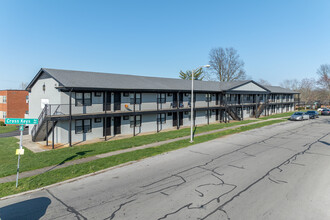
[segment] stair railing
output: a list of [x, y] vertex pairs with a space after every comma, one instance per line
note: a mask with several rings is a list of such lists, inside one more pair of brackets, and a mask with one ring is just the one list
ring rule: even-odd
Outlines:
[[31, 131], [32, 140], [34, 141], [36, 137], [37, 133], [38, 130], [44, 121], [47, 115], [48, 113], [49, 115], [50, 107], [49, 109], [47, 104], [46, 104], [39, 116], [38, 119], [38, 124], [35, 124]]

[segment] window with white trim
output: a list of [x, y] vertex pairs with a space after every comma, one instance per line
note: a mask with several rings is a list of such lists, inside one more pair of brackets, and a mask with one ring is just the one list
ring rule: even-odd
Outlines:
[[4, 111], [0, 111], [0, 117], [1, 119], [5, 119], [6, 117], [6, 112]]
[[7, 100], [6, 96], [0, 96], [0, 103], [4, 103], [5, 104]]

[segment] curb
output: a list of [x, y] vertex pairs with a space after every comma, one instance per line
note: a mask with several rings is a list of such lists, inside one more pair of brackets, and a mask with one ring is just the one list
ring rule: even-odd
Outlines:
[[59, 186], [63, 184], [72, 182], [88, 177], [100, 174], [110, 170], [122, 167], [133, 164], [137, 162], [139, 162], [139, 160], [135, 160], [137, 161], [132, 161], [122, 164], [112, 167], [101, 170], [91, 173], [80, 176], [66, 180], [56, 183], [50, 185], [35, 189], [7, 196], [3, 197], [0, 198], [0, 201], [8, 199], [17, 197], [18, 196], [29, 194], [35, 192], [44, 190], [55, 186]]

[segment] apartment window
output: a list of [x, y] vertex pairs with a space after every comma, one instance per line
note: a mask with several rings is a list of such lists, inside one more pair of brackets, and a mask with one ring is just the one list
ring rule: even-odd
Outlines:
[[29, 111], [27, 111], [24, 113], [28, 115], [29, 113]]
[[166, 93], [159, 93], [158, 96], [158, 101], [157, 99], [158, 103], [166, 103]]
[[212, 97], [211, 94], [205, 94], [205, 98], [206, 102], [208, 102], [212, 101]]
[[130, 116], [130, 126], [131, 128], [135, 126], [134, 125], [135, 121], [134, 120], [135, 116]]
[[75, 123], [75, 132], [76, 134], [89, 133], [92, 131], [91, 120], [92, 119], [85, 119], [83, 120], [76, 120]]
[[248, 102], [249, 100], [250, 102], [250, 95], [248, 95], [246, 97]]
[[141, 126], [141, 120], [142, 116], [140, 115], [135, 116], [136, 118], [136, 126], [139, 127]]
[[29, 96], [26, 96], [26, 103], [29, 103]]
[[135, 93], [135, 101], [134, 98], [134, 93], [130, 93], [130, 104], [141, 104], [141, 93]]
[[136, 93], [136, 104], [141, 104], [141, 93]]
[[6, 96], [0, 96], [0, 103], [6, 103], [7, 99], [6, 100]]
[[141, 120], [142, 116], [141, 115], [137, 115], [135, 116], [130, 116], [130, 126], [131, 128], [134, 127], [134, 117], [135, 119], [135, 127], [140, 127], [141, 125]]
[[165, 124], [166, 122], [166, 114], [164, 113], [160, 113], [162, 114], [158, 114], [157, 117], [157, 121], [161, 123], [161, 124]]
[[83, 93], [77, 92], [75, 94], [75, 100], [76, 98], [75, 105], [78, 106], [91, 106], [92, 102], [92, 97], [90, 92]]
[[260, 101], [263, 101], [263, 95], [260, 95]]
[[168, 112], [167, 114], [168, 116], [172, 116], [173, 113], [172, 112]]
[[234, 97], [234, 101], [237, 101], [237, 95], [233, 95]]
[[6, 112], [4, 111], [0, 111], [0, 118], [5, 119], [6, 117]]
[[125, 97], [129, 97], [129, 93], [128, 92], [124, 92], [123, 95]]

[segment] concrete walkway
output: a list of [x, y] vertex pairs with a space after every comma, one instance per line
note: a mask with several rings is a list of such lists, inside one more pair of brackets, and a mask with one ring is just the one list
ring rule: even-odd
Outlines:
[[[70, 166], [72, 165], [84, 163], [102, 158], [108, 157], [120, 154], [137, 150], [142, 149], [154, 147], [173, 142], [190, 138], [190, 136], [183, 136], [185, 137], [181, 137], [153, 143], [141, 146], [126, 149], [110, 152], [84, 158], [66, 162], [62, 164], [59, 164], [42, 168], [29, 171], [23, 172], [19, 174], [19, 178], [23, 178], [32, 176], [44, 173], [53, 170]], [[262, 120], [241, 125], [238, 125], [224, 128], [196, 134], [195, 137], [214, 133], [231, 129], [238, 128], [244, 126], [251, 125], [273, 120], [284, 119], [289, 118], [287, 117], [284, 117], [280, 118], [275, 118], [266, 120]], [[16, 180], [16, 174], [14, 175], [8, 176], [0, 178], [0, 183], [11, 182]]]

